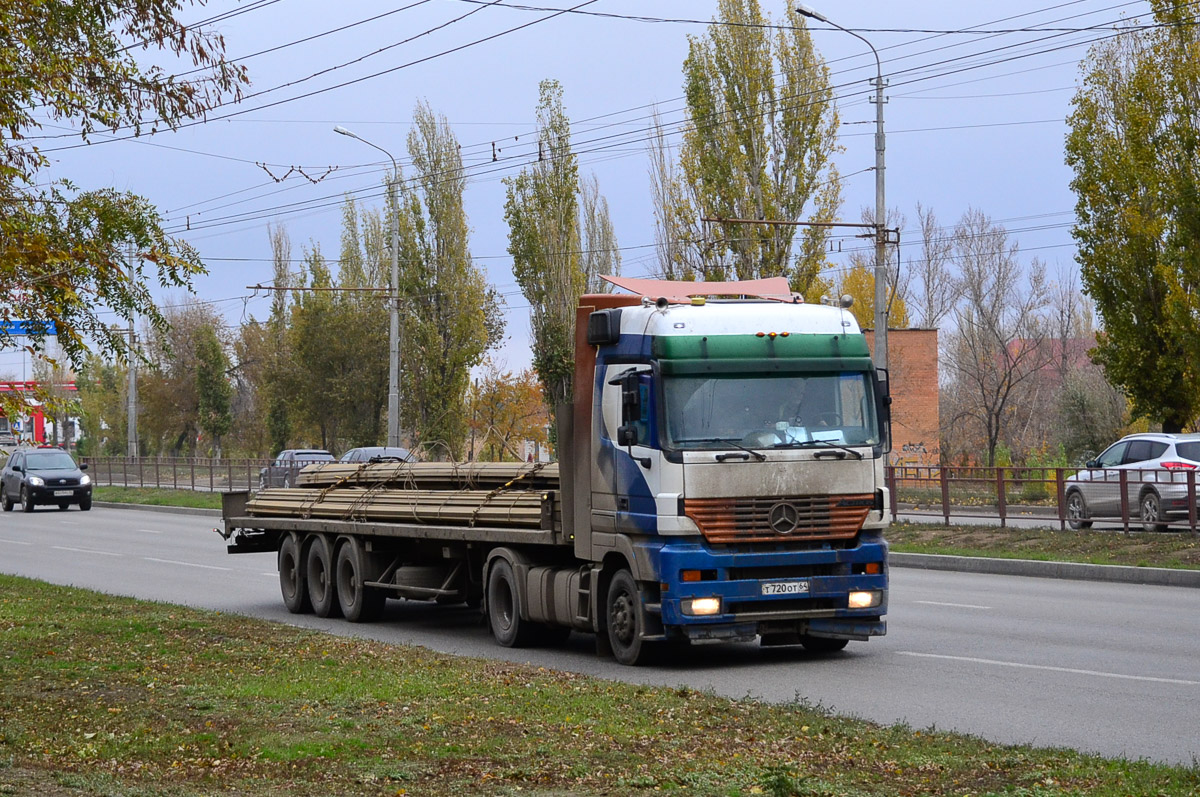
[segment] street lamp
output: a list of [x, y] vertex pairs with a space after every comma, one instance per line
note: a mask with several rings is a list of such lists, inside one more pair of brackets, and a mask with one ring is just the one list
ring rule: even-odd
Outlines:
[[398, 222], [399, 208], [396, 194], [399, 171], [395, 158], [386, 150], [339, 125], [333, 128], [336, 133], [353, 138], [386, 154], [393, 163], [393, 171], [389, 179], [389, 195], [392, 206], [391, 233], [391, 263], [390, 280], [391, 288], [389, 343], [389, 383], [387, 425], [387, 445], [393, 447], [400, 446], [399, 390], [401, 363], [400, 357], [398, 252], [399, 246], [399, 226]]
[[857, 38], [868, 46], [874, 55], [877, 66], [877, 75], [875, 79], [876, 128], [875, 139], [876, 164], [875, 169], [876, 197], [875, 223], [876, 231], [875, 254], [875, 306], [874, 310], [875, 340], [875, 354], [874, 361], [877, 368], [884, 369], [888, 368], [886, 293], [887, 274], [886, 257], [885, 149], [885, 140], [883, 116], [883, 82], [880, 58], [876, 48], [863, 36], [832, 21], [805, 5], [797, 5], [796, 10], [800, 15], [828, 24]]

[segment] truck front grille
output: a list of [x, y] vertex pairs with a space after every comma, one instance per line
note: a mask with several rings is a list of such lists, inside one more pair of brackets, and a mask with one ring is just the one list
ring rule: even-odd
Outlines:
[[853, 538], [860, 530], [874, 504], [874, 495], [854, 495], [684, 499], [684, 514], [695, 522], [708, 542], [712, 544], [775, 543], [803, 540], [833, 540]]

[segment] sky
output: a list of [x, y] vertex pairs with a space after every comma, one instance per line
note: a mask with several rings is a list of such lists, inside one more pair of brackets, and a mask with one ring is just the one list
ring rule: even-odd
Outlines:
[[[465, 200], [472, 231], [471, 252], [507, 301], [508, 339], [495, 358], [510, 370], [530, 364], [528, 306], [514, 281], [508, 256], [502, 180], [536, 159], [535, 110], [540, 79], [555, 78], [562, 84], [581, 175], [595, 174], [608, 201], [627, 276], [651, 276], [656, 261], [646, 142], [649, 117], [656, 107], [675, 143], [684, 117], [681, 70], [689, 36], [703, 35], [717, 0], [329, 0], [214, 0], [181, 13], [189, 23], [207, 21], [225, 36], [227, 56], [247, 67], [252, 83], [241, 103], [215, 109], [203, 123], [131, 139], [126, 132], [95, 135], [86, 146], [64, 121], [45, 125], [38, 143], [53, 162], [40, 179], [69, 178], [82, 189], [113, 187], [143, 195], [159, 208], [168, 231], [197, 247], [210, 273], [195, 280], [196, 295], [158, 294], [161, 304], [210, 301], [232, 325], [269, 315], [270, 296], [247, 287], [272, 280], [268, 223], [287, 228], [296, 260], [315, 243], [334, 258], [339, 246], [342, 203], [348, 194], [367, 207], [381, 206], [389, 160], [372, 147], [332, 132], [340, 124], [407, 163], [406, 139], [415, 104], [423, 99], [449, 120], [461, 145], [469, 180]], [[1063, 155], [1065, 122], [1089, 45], [1126, 19], [1150, 16], [1146, 0], [1012, 0], [1006, 3], [876, 0], [808, 0], [817, 11], [864, 37], [878, 50], [886, 82], [886, 203], [905, 214], [900, 260], [919, 257], [916, 205], [934, 210], [943, 225], [952, 225], [969, 208], [978, 208], [1007, 228], [1026, 258], [1040, 257], [1052, 276], [1075, 272], [1070, 232], [1074, 203]], [[874, 106], [867, 101], [877, 65], [865, 43], [843, 31], [813, 22], [812, 40], [830, 67], [842, 121], [836, 166], [844, 178], [842, 220], [858, 222], [862, 207], [874, 206]], [[0, 352], [0, 373], [26, 379], [29, 361], [18, 352]], [[839, 269], [862, 242], [848, 236], [831, 258]], [[779, 0], [762, 0], [763, 8], [778, 21], [785, 7]]]

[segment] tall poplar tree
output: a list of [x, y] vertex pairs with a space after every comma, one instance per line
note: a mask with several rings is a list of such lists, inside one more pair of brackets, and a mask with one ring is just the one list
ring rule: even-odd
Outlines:
[[195, 346], [196, 364], [196, 391], [198, 402], [198, 421], [200, 429], [212, 439], [213, 456], [219, 459], [222, 455], [222, 438], [229, 433], [232, 427], [231, 403], [233, 391], [228, 378], [229, 360], [214, 327], [207, 325], [198, 330]]
[[472, 260], [469, 245], [469, 226], [463, 200], [466, 183], [458, 142], [446, 118], [435, 113], [426, 102], [418, 103], [407, 144], [415, 174], [404, 185], [399, 211], [402, 242], [399, 253], [402, 264], [403, 381], [401, 387], [404, 414], [419, 445], [431, 459], [461, 459], [468, 432], [467, 392], [471, 370], [503, 333], [498, 294], [488, 286], [483, 272]]
[[541, 383], [551, 420], [551, 435], [555, 435], [558, 406], [571, 401], [574, 364], [574, 313], [580, 296], [588, 290], [605, 290], [597, 277], [620, 272], [619, 250], [604, 198], [600, 194], [594, 178], [581, 188], [577, 159], [572, 149], [570, 123], [564, 107], [562, 86], [555, 80], [543, 80], [540, 85], [537, 113], [538, 161], [505, 181], [507, 189], [505, 210], [514, 275], [531, 307], [531, 323], [534, 340], [533, 364]]
[[1075, 172], [1071, 186], [1077, 195], [1075, 237], [1084, 288], [1094, 303], [1103, 327], [1093, 357], [1102, 365], [1109, 380], [1129, 395], [1133, 414], [1161, 422], [1164, 431], [1175, 432], [1194, 423], [1200, 412], [1200, 38], [1194, 24], [1192, 4], [1175, 0], [1151, 0], [1157, 29], [1127, 32], [1096, 44], [1083, 63], [1084, 81], [1074, 99], [1065, 159]]
[[[777, 221], [833, 221], [840, 205], [840, 183], [831, 157], [837, 149], [838, 118], [826, 64], [813, 46], [803, 18], [788, 4], [777, 32], [770, 33], [771, 18], [763, 14], [759, 0], [719, 0], [715, 22], [706, 35], [689, 38], [689, 53], [683, 68], [689, 119], [683, 133], [680, 158], [682, 186], [655, 186], [660, 202], [685, 203], [685, 207], [658, 208], [659, 224], [683, 224], [690, 228], [659, 239], [686, 241], [691, 253], [670, 253], [675, 262], [662, 263], [664, 272], [683, 268], [686, 275], [719, 280], [787, 276], [794, 291], [816, 292], [825, 257], [826, 228], [716, 222], [696, 233], [695, 226], [701, 218]], [[673, 179], [661, 163], [654, 169], [657, 182]]]

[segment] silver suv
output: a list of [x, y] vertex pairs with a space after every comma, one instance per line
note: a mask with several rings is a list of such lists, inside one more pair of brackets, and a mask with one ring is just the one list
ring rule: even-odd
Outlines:
[[[1065, 495], [1067, 520], [1072, 529], [1091, 528], [1093, 519], [1122, 518], [1121, 473], [1125, 473], [1128, 511], [1131, 517], [1139, 518], [1145, 531], [1164, 531], [1171, 520], [1187, 520], [1189, 508], [1188, 495], [1188, 472], [1200, 469], [1200, 434], [1141, 433], [1125, 436], [1102, 452], [1097, 458], [1086, 463], [1087, 469], [1067, 478]], [[1200, 485], [1200, 473], [1195, 480]]]

